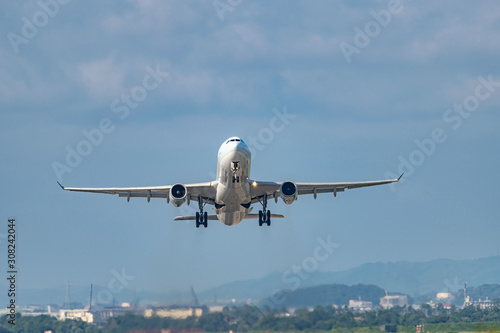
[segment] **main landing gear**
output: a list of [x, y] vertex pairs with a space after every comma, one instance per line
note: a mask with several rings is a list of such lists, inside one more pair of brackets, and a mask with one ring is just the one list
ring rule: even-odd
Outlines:
[[196, 228], [199, 228], [202, 224], [206, 229], [208, 225], [208, 219], [207, 212], [204, 212], [203, 209], [206, 203], [203, 203], [203, 200], [200, 195], [198, 198], [198, 201], [200, 212], [196, 212]]
[[261, 203], [264, 209], [259, 211], [259, 226], [263, 226], [261, 225], [266, 224], [269, 226], [271, 225], [271, 214], [270, 210], [267, 210], [267, 194], [265, 194]]

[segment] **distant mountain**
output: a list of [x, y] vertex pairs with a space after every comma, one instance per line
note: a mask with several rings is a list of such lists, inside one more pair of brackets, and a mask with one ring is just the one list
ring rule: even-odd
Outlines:
[[[58, 305], [62, 305], [66, 303], [66, 286], [58, 286], [60, 287], [49, 288], [40, 290], [26, 289], [21, 288], [18, 294], [17, 305], [24, 306], [32, 304], [42, 304], [47, 305], [51, 304]], [[123, 290], [122, 292], [113, 294], [105, 287], [93, 285], [93, 304], [95, 304], [98, 298], [102, 301], [112, 304], [113, 300], [116, 305], [126, 301], [129, 302], [133, 302], [137, 296], [134, 293], [128, 290]], [[70, 291], [70, 301], [75, 307], [78, 303], [81, 306], [88, 306], [90, 299], [90, 285], [84, 286], [72, 285]]]
[[325, 306], [335, 304], [341, 306], [349, 304], [349, 300], [356, 300], [360, 299], [372, 302], [374, 307], [378, 305], [381, 297], [385, 296], [385, 292], [382, 288], [372, 285], [365, 285], [359, 284], [351, 286], [340, 284], [332, 284], [313, 287], [309, 287], [285, 292], [281, 298], [283, 300], [283, 304], [279, 304], [277, 307], [285, 306], [294, 308], [305, 307], [313, 307], [318, 305]]
[[[471, 297], [472, 299], [477, 300], [481, 299], [484, 300], [488, 298], [491, 300], [499, 299], [500, 297], [500, 285], [498, 284], [485, 284], [475, 287], [473, 287], [467, 288], [467, 295]], [[456, 296], [461, 297], [461, 293]]]
[[[94, 307], [115, 305], [118, 306], [124, 302], [141, 304], [143, 302], [150, 305], [159, 304], [168, 304], [177, 303], [189, 305], [193, 302], [190, 291], [179, 293], [139, 292], [127, 289], [119, 291], [110, 289], [102, 286], [94, 285], [93, 291], [92, 303]], [[38, 290], [20, 289], [17, 300], [17, 304], [21, 306], [34, 305], [56, 305], [61, 306], [66, 303], [66, 285], [57, 287]], [[86, 286], [72, 285], [70, 292], [70, 300], [73, 307], [83, 307], [89, 305], [90, 297], [90, 285]]]
[[[309, 287], [337, 284], [352, 285], [361, 284], [378, 286], [383, 289], [393, 292], [400, 292], [414, 297], [420, 301], [422, 295], [438, 292], [460, 293], [463, 286], [463, 282], [467, 281], [472, 298], [485, 298], [485, 296], [476, 297], [473, 293], [476, 287], [481, 286], [477, 295], [488, 295], [492, 298], [500, 294], [494, 287], [482, 286], [500, 284], [500, 256], [473, 260], [456, 260], [442, 259], [425, 262], [411, 262], [405, 261], [397, 262], [364, 264], [354, 268], [337, 272], [323, 272], [319, 271], [302, 276], [273, 273], [259, 279], [235, 281], [197, 293], [201, 303], [212, 303], [215, 299], [224, 304], [234, 299], [240, 303], [249, 300], [255, 303], [264, 298], [268, 297], [277, 291], [287, 292], [291, 289], [296, 290]], [[134, 302], [138, 300], [145, 303], [172, 304], [192, 304], [192, 299], [188, 286], [186, 290], [177, 292], [161, 293], [150, 291], [139, 292], [127, 290], [112, 295], [115, 299], [116, 304], [123, 302]], [[65, 286], [57, 288], [38, 290], [20, 290], [18, 305], [34, 304], [63, 304], [65, 300]], [[71, 301], [88, 305], [90, 286], [71, 286]], [[100, 294], [102, 300], [112, 302], [106, 298], [105, 287], [94, 286], [94, 301]]]
[[226, 302], [235, 299], [240, 301], [247, 300], [251, 300], [256, 301], [268, 296], [274, 291], [283, 289], [282, 274], [276, 273], [272, 273], [260, 279], [243, 280], [231, 282], [199, 293], [198, 296], [203, 300], [210, 301], [216, 298], [222, 302]]
[[321, 273], [319, 280], [323, 282], [352, 284], [357, 283], [374, 284], [386, 289], [412, 295], [417, 295], [442, 291], [455, 292], [463, 288], [463, 282], [467, 281], [470, 286], [478, 286], [484, 284], [493, 284], [500, 283], [500, 256], [471, 260], [456, 260], [442, 259], [425, 262], [414, 263], [405, 261], [393, 263], [381, 263], [365, 264], [355, 268], [340, 272], [330, 273]]
[[[360, 300], [372, 302], [373, 306], [378, 306], [382, 297], [386, 295], [386, 291], [378, 286], [358, 284], [350, 286], [342, 284], [332, 284], [312, 287], [301, 288], [293, 291], [285, 291], [279, 295], [278, 301], [275, 307], [279, 308], [283, 306], [290, 308], [309, 307], [313, 307], [318, 305], [325, 306], [334, 304], [341, 306], [348, 305], [350, 300]], [[479, 286], [467, 288], [467, 295], [471, 297], [474, 301], [489, 299], [491, 300], [500, 299], [500, 284], [484, 284]], [[431, 293], [419, 299], [414, 299], [408, 295], [408, 300], [409, 304], [418, 304], [425, 303], [431, 300], [437, 302], [436, 297], [436, 293]], [[450, 302], [458, 306], [463, 305], [464, 299], [463, 289], [453, 293], [454, 297], [444, 302]], [[268, 298], [262, 304], [273, 305], [268, 301], [273, 298]], [[389, 292], [390, 296], [400, 293]]]
[[291, 283], [290, 277], [278, 273], [274, 273], [260, 279], [246, 280], [228, 283], [200, 293], [201, 298], [212, 300], [216, 294], [218, 299], [259, 299], [270, 295], [278, 290], [284, 291], [294, 289], [321, 285], [338, 284], [352, 285], [357, 284], [367, 284], [380, 286], [381, 288], [395, 292], [399, 292], [413, 296], [417, 296], [437, 292], [450, 292], [455, 293], [463, 288], [463, 282], [467, 281], [470, 286], [477, 286], [485, 284], [500, 284], [500, 256], [469, 260], [460, 260], [440, 259], [427, 262], [410, 262], [406, 261], [383, 263], [369, 263], [347, 270], [336, 272], [316, 272], [304, 278], [295, 277], [299, 283]]

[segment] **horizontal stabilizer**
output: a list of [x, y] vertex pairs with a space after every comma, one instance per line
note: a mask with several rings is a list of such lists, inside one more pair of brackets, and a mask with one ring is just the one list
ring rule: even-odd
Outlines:
[[[243, 218], [246, 219], [259, 219], [259, 214], [248, 214]], [[284, 218], [284, 216], [280, 214], [271, 214], [271, 218]]]
[[[174, 218], [174, 221], [183, 221], [196, 220], [196, 216], [192, 215], [194, 216], [179, 216]], [[245, 219], [259, 219], [259, 214], [246, 214], [244, 218]], [[207, 218], [209, 220], [218, 220], [218, 219], [217, 215], [213, 214], [212, 215], [208, 215]], [[284, 218], [284, 216], [280, 214], [271, 214], [271, 218]]]
[[[174, 221], [181, 221], [196, 220], [196, 216], [192, 215], [194, 216], [179, 216], [174, 218]], [[218, 220], [218, 219], [217, 215], [213, 214], [211, 215], [207, 215], [207, 219], [210, 220]]]

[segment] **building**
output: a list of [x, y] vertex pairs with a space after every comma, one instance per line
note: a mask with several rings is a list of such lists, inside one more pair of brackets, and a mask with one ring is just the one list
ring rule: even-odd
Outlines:
[[125, 306], [119, 307], [111, 307], [99, 309], [64, 309], [60, 310], [58, 318], [59, 320], [72, 319], [80, 319], [85, 322], [95, 324], [101, 326], [105, 325], [109, 318], [123, 315], [127, 312], [131, 312], [131, 308], [126, 306], [124, 302]]
[[440, 292], [436, 294], [436, 300], [449, 300], [454, 298], [454, 295], [452, 293], [444, 292]]
[[476, 306], [483, 310], [485, 309], [489, 309], [493, 307], [493, 302], [487, 298], [485, 299], [487, 300], [483, 300], [479, 299], [479, 300], [474, 302], [474, 306]]
[[407, 306], [408, 304], [407, 296], [405, 295], [393, 295], [389, 296], [390, 295], [383, 297], [380, 299], [380, 305], [383, 309], [387, 309], [391, 308], [395, 306]]
[[202, 333], [203, 331], [202, 329], [196, 328], [192, 328], [190, 329], [156, 329], [140, 330], [142, 329], [134, 330], [130, 330], [129, 333]]
[[[59, 316], [59, 312], [53, 309], [50, 305], [46, 306], [36, 305], [30, 305], [19, 309], [23, 316], [34, 316], [45, 315], [54, 317], [58, 318]], [[7, 312], [0, 312], [2, 314], [7, 314]]]
[[224, 308], [224, 306], [214, 305], [215, 306], [210, 306], [209, 308], [209, 312], [211, 313], [218, 312], [222, 312]]
[[368, 301], [356, 300], [349, 300], [349, 306], [348, 304], [349, 309], [351, 309], [355, 311], [370, 311], [372, 308], [372, 302]]
[[72, 320], [76, 319], [80, 319], [85, 322], [90, 323], [94, 323], [94, 314], [86, 309], [63, 309], [59, 311], [59, 314], [58, 319], [61, 320], [71, 319]]
[[397, 332], [397, 325], [387, 324], [380, 326], [380, 331], [383, 332], [393, 332], [391, 333]]
[[107, 322], [109, 318], [121, 316], [125, 314], [126, 313], [132, 312], [132, 309], [128, 303], [124, 303], [121, 307], [108, 307], [101, 309], [93, 309], [90, 311], [93, 315], [94, 323], [95, 324], [99, 326], [104, 326]]
[[203, 308], [199, 307], [166, 307], [164, 308], [156, 308], [146, 309], [144, 315], [147, 318], [155, 316], [161, 317], [165, 317], [177, 319], [185, 319], [191, 316], [200, 317], [203, 313]]

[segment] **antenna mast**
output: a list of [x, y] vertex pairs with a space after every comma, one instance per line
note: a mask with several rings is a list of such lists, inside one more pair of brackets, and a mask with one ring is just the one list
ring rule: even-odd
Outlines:
[[92, 302], [92, 297], [93, 285], [91, 282], [90, 295], [89, 306], [89, 310], [91, 310]]
[[194, 305], [195, 307], [199, 307], [199, 302], [196, 294], [192, 286], [191, 287], [191, 291], [194, 301]]
[[467, 302], [467, 282], [464, 282], [464, 306], [468, 305], [466, 304]]
[[71, 304], [70, 287], [70, 281], [69, 276], [67, 280], [66, 295], [66, 306], [69, 310], [71, 308]]

